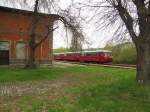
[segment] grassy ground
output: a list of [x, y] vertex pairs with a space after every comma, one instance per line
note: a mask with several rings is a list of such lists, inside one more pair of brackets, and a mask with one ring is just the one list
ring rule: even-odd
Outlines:
[[[135, 71], [133, 70], [119, 69], [111, 68], [79, 66], [76, 65], [72, 66], [60, 65], [62, 66], [55, 66], [47, 68], [41, 68], [33, 70], [29, 69], [28, 70], [22, 69], [16, 69], [0, 68], [0, 82], [1, 86], [0, 90], [5, 92], [1, 92], [0, 101], [0, 112], [150, 112], [150, 87], [145, 87], [137, 85], [135, 81]], [[20, 91], [23, 93], [18, 94]]]

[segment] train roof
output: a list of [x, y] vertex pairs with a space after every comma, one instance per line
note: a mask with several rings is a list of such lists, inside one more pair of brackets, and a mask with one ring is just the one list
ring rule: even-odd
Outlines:
[[58, 55], [63, 54], [65, 53], [54, 53], [54, 55]]
[[98, 50], [94, 51], [82, 51], [86, 53], [90, 53], [101, 52], [110, 52], [111, 53], [113, 51], [105, 50]]
[[77, 53], [82, 53], [80, 52], [64, 52], [68, 54]]
[[80, 52], [65, 52], [61, 53], [53, 53], [56, 55], [63, 54], [67, 54], [78, 53], [82, 53]]
[[105, 50], [97, 50], [95, 51], [86, 51], [74, 52], [68, 52], [58, 53], [54, 53], [54, 55], [67, 54], [80, 53], [92, 53], [103, 52], [107, 52], [111, 53], [113, 51]]

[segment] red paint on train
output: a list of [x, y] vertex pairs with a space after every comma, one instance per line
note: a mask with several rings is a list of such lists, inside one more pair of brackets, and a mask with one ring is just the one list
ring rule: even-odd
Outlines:
[[54, 59], [57, 60], [69, 61], [73, 61], [88, 62], [92, 62], [103, 63], [112, 62], [112, 55], [111, 51], [104, 50], [100, 50], [98, 51], [89, 51], [75, 52], [71, 52], [56, 54], [54, 54]]

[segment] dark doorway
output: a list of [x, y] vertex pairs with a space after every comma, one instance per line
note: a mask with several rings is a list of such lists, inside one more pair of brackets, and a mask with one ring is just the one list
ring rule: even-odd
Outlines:
[[0, 50], [0, 65], [9, 65], [9, 51], [7, 50]]

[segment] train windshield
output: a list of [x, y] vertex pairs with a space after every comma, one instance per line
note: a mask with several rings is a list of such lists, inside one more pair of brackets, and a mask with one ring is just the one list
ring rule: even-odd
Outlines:
[[99, 52], [99, 55], [108, 56], [112, 56], [112, 53], [110, 52]]
[[110, 52], [105, 53], [108, 55], [106, 56], [112, 56], [112, 53]]

